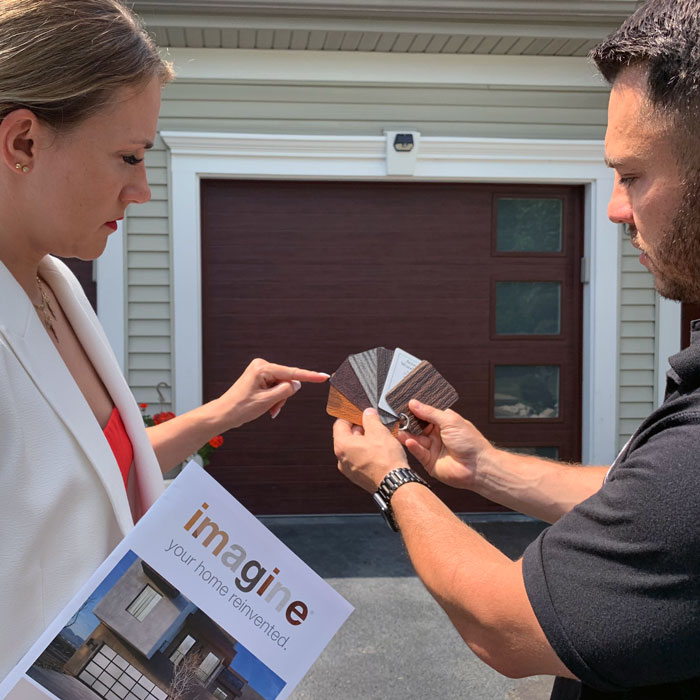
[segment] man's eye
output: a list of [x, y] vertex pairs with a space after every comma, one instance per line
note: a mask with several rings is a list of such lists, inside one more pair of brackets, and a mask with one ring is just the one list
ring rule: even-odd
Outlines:
[[124, 162], [130, 165], [136, 165], [142, 162], [143, 160], [144, 159], [140, 159], [133, 155], [127, 155], [122, 157]]
[[628, 186], [633, 183], [636, 179], [637, 178], [632, 176], [624, 177], [620, 176], [618, 181], [620, 185], [624, 186]]

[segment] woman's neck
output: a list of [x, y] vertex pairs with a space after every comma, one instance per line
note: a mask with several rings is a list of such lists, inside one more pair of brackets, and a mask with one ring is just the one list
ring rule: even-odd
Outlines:
[[0, 259], [23, 289], [32, 302], [37, 304], [41, 302], [41, 293], [37, 284], [38, 267], [45, 254], [23, 250], [21, 246], [12, 245], [0, 234]]

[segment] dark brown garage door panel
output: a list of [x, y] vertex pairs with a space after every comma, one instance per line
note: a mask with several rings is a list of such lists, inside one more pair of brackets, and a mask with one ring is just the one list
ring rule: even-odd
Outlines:
[[[556, 445], [562, 458], [577, 459], [580, 454], [580, 347], [581, 299], [578, 270], [581, 245], [580, 188], [547, 186], [544, 191], [565, 201], [567, 246], [561, 255], [500, 255], [493, 252], [493, 210], [499, 186], [440, 183], [300, 182], [206, 180], [202, 182], [202, 272], [204, 397], [209, 400], [223, 392], [253, 357], [332, 372], [348, 354], [377, 346], [400, 347], [431, 362], [455, 385], [461, 397], [457, 408], [491, 438], [510, 445], [539, 446]], [[274, 422], [266, 417], [229, 434], [212, 461], [211, 472], [255, 513], [315, 513], [372, 512], [372, 500], [337, 473], [331, 438], [332, 419], [324, 413], [328, 387], [305, 385]], [[493, 364], [561, 364], [561, 418], [551, 422], [495, 420], [492, 412]], [[493, 287], [498, 280], [562, 281], [562, 333], [551, 337], [493, 336]], [[456, 511], [490, 510], [496, 507], [469, 493], [440, 488], [440, 493]], [[511, 186], [500, 191], [542, 197], [543, 188]]]
[[96, 294], [96, 284], [93, 278], [93, 268], [95, 263], [92, 261], [85, 261], [75, 258], [59, 258], [65, 263], [77, 278], [83, 289], [94, 310], [97, 311]]

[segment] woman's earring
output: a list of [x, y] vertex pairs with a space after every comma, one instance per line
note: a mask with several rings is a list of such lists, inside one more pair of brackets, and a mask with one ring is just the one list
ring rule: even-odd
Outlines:
[[19, 170], [20, 169], [25, 173], [29, 172], [30, 169], [28, 165], [24, 165], [23, 167], [21, 163], [15, 163], [15, 168]]

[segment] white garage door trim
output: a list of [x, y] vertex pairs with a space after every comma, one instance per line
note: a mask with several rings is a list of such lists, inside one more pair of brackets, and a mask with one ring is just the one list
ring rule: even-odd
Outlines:
[[599, 141], [501, 139], [420, 137], [412, 177], [387, 176], [387, 137], [348, 137], [300, 135], [234, 134], [165, 131], [160, 134], [170, 150], [173, 297], [174, 407], [179, 414], [200, 404], [202, 399], [200, 178], [227, 178], [497, 182], [580, 184], [586, 185], [585, 224], [585, 254], [590, 263], [589, 283], [584, 287], [582, 454], [584, 464], [609, 464], [614, 458], [616, 450], [616, 430], [619, 293], [619, 232], [606, 216], [607, 204], [614, 176], [603, 163], [603, 142]]

